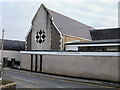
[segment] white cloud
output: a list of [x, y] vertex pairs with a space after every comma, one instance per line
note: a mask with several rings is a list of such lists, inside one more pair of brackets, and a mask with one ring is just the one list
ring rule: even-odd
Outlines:
[[[96, 28], [107, 27], [115, 27], [117, 26], [118, 18], [118, 14], [117, 7], [113, 7], [116, 5], [117, 5], [117, 3], [113, 3], [109, 2], [110, 3], [106, 2], [108, 3], [103, 2], [105, 3], [102, 2], [100, 3], [95, 2], [91, 3], [70, 3], [72, 2], [66, 3], [64, 2], [63, 4], [62, 2], [60, 6], [62, 7], [58, 7], [61, 9], [55, 8], [58, 10], [55, 10], [65, 15], [73, 18], [74, 19], [87, 24]], [[97, 20], [98, 24], [93, 24], [96, 23]], [[55, 6], [51, 7], [54, 8], [54, 7]], [[106, 25], [108, 26], [105, 26]]]
[[[2, 17], [4, 20], [4, 26], [6, 30], [5, 37], [11, 39], [15, 39], [24, 40], [25, 36], [27, 32], [30, 27], [32, 18], [33, 18], [41, 3], [44, 3], [46, 7], [55, 11], [61, 13], [74, 19], [89, 25], [94, 27], [95, 28], [103, 28], [116, 27], [117, 25], [118, 20], [117, 15], [118, 17], [117, 6], [117, 2], [108, 2], [108, 0], [104, 0], [107, 2], [103, 2], [103, 0], [91, 0], [91, 1], [86, 0], [82, 0], [75, 2], [75, 0], [69, 0], [69, 3], [68, 0], [48, 0], [50, 1], [42, 0], [36, 0], [36, 2], [33, 1], [35, 0], [29, 0], [29, 2], [33, 2], [28, 4], [28, 0], [24, 0], [26, 1], [22, 2], [19, 0], [11, 0], [14, 1], [10, 3], [6, 3], [5, 2], [3, 12], [4, 10], [4, 16]], [[9, 0], [4, 0], [4, 2], [7, 1], [11, 1]], [[20, 34], [18, 35], [13, 35], [15, 34]], [[19, 3], [14, 3], [17, 2]]]
[[0, 37], [3, 37], [1, 36], [2, 30], [2, 3], [0, 3]]
[[118, 2], [120, 0], [94, 0], [97, 2]]

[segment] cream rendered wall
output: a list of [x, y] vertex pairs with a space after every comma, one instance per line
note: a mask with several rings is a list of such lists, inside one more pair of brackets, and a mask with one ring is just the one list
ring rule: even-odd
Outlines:
[[[51, 48], [51, 31], [50, 22], [50, 18], [47, 12], [42, 5], [35, 16], [34, 21], [33, 19], [32, 30], [32, 38], [31, 36], [32, 40], [32, 42], [31, 45], [32, 43], [31, 48], [33, 50], [50, 50]], [[46, 30], [46, 37], [47, 35], [45, 42], [41, 44], [38, 44], [35, 40], [36, 35], [37, 31], [39, 31], [40, 30]]]
[[[99, 56], [95, 55], [91, 56], [87, 55], [81, 55], [77, 56], [71, 55], [43, 55], [42, 64], [42, 72], [57, 74], [64, 75], [79, 77], [94, 79], [107, 80], [109, 81], [120, 82], [120, 78], [119, 75], [120, 75], [119, 71], [120, 65], [120, 61], [118, 56]], [[31, 68], [31, 58], [30, 54], [20, 54], [22, 55], [21, 64], [21, 68], [24, 69], [30, 70]], [[35, 62], [34, 63], [33, 68], [35, 67]], [[39, 65], [38, 63], [38, 67], [39, 69]], [[39, 58], [38, 61], [39, 63]], [[35, 61], [35, 58], [34, 60]], [[38, 71], [39, 73], [39, 70]]]
[[110, 56], [61, 56], [57, 55], [59, 56], [53, 55], [44, 55], [43, 58], [43, 69], [42, 71], [44, 72], [58, 74], [72, 76], [87, 78], [95, 79], [106, 80], [111, 81], [120, 82], [119, 73], [119, 68], [118, 68], [120, 64], [119, 60], [117, 56], [112, 56], [114, 57]]
[[21, 54], [21, 58], [22, 58], [20, 62], [20, 68], [22, 69], [31, 70], [31, 55], [25, 54]]

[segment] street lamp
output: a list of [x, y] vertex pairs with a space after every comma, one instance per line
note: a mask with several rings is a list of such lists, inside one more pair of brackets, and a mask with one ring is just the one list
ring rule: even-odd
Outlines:
[[3, 61], [3, 53], [4, 41], [4, 28], [2, 32], [2, 36], [1, 49], [1, 56], [0, 69], [0, 80], [2, 83], [2, 75], [3, 71], [2, 73]]

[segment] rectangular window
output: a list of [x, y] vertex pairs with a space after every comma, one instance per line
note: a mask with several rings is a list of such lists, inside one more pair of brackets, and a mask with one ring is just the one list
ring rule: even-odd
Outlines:
[[8, 65], [8, 58], [7, 57], [3, 57], [3, 67], [7, 67]]
[[109, 51], [113, 52], [117, 52], [120, 51], [120, 47], [118, 46], [87, 46], [89, 47], [85, 46], [87, 47], [78, 47], [78, 51], [83, 52], [111, 52]]
[[119, 47], [115, 47], [109, 46], [111, 47], [106, 47], [106, 51], [119, 51]]

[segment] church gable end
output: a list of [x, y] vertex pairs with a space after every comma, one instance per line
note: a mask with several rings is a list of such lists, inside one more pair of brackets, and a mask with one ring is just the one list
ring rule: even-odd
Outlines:
[[50, 17], [48, 13], [42, 4], [41, 6], [38, 10], [32, 22], [32, 30], [33, 28], [32, 33], [32, 44], [31, 49], [34, 50], [50, 50], [51, 48], [50, 49], [51, 43], [51, 32], [50, 21]]
[[28, 35], [27, 34], [26, 43], [27, 41], [26, 45], [26, 49], [29, 50], [59, 50], [62, 48], [60, 47], [61, 43], [60, 41], [61, 41], [60, 33], [57, 30], [52, 23], [51, 16], [49, 12], [47, 10], [44, 5], [41, 5], [34, 17], [32, 21], [32, 25], [31, 29], [32, 28]]

